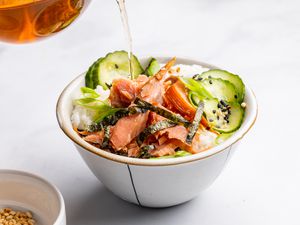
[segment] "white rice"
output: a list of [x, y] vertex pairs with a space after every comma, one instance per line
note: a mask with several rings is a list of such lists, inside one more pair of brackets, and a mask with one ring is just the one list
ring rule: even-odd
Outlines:
[[204, 130], [201, 131], [199, 136], [195, 136], [195, 138], [199, 137], [197, 138], [201, 141], [195, 142], [196, 143], [200, 144], [194, 148], [196, 149], [199, 149], [200, 151], [205, 150], [212, 147], [216, 144], [216, 140], [217, 136], [216, 134], [204, 129]]
[[78, 129], [83, 130], [87, 128], [87, 126], [92, 124], [93, 120], [93, 115], [94, 115], [92, 111], [81, 106], [77, 105], [76, 105], [73, 110], [71, 117], [71, 122], [72, 120], [73, 127], [77, 127]]
[[[176, 72], [171, 75], [175, 75], [188, 77], [191, 77], [196, 74], [200, 74], [204, 72], [210, 70], [207, 68], [203, 67], [199, 65], [190, 65], [178, 64], [172, 67], [175, 71], [176, 71], [178, 67], [180, 68], [179, 72]], [[164, 64], [159, 64], [162, 66], [164, 66]]]

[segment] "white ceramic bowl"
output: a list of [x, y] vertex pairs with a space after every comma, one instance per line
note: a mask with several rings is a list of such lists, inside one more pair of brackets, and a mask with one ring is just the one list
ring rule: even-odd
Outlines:
[[14, 210], [27, 211], [31, 211], [35, 220], [36, 220], [38, 225], [66, 225], [65, 207], [63, 198], [57, 188], [42, 178], [32, 174], [26, 172], [11, 170], [0, 170], [0, 208], [11, 208]]
[[[57, 116], [59, 125], [64, 132], [74, 143], [77, 149], [88, 166], [97, 178], [111, 191], [116, 195], [125, 200], [142, 206], [153, 207], [166, 207], [176, 205], [190, 200], [197, 196], [201, 191], [210, 186], [223, 169], [240, 139], [248, 132], [255, 122], [257, 114], [257, 105], [255, 97], [250, 89], [246, 84], [246, 94], [245, 101], [247, 105], [245, 115], [245, 119], [240, 129], [230, 138], [223, 143], [213, 148], [203, 152], [189, 156], [170, 159], [152, 160], [131, 158], [113, 154], [97, 148], [89, 144], [79, 137], [72, 127], [70, 118], [72, 110], [72, 99], [77, 96], [81, 86], [84, 86], [84, 73], [76, 78], [65, 88], [60, 97], [57, 104]], [[190, 65], [195, 64], [201, 65], [208, 68], [216, 68], [216, 67], [194, 60], [183, 58], [177, 58], [177, 63]], [[164, 63], [171, 58], [161, 57], [156, 57], [160, 62]], [[149, 58], [145, 58], [141, 60], [141, 64], [145, 66]]]

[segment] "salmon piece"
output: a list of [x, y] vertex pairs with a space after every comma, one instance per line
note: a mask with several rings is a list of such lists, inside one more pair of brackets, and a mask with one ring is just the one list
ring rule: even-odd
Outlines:
[[178, 108], [175, 108], [171, 102], [170, 102], [166, 96], [165, 94], [163, 97], [164, 104], [163, 102], [163, 105], [164, 107], [174, 113], [179, 114], [187, 118], [184, 118], [188, 120], [190, 119], [188, 118], [184, 115], [181, 114], [177, 109]]
[[[191, 104], [188, 98], [188, 94], [186, 89], [183, 83], [179, 80], [172, 85], [168, 88], [164, 97], [165, 99], [165, 104], [168, 109], [172, 111], [178, 112], [187, 119], [191, 121], [193, 120], [196, 112], [196, 108]], [[203, 115], [201, 119], [201, 123], [205, 128], [209, 128], [209, 126], [208, 122], [204, 116]]]
[[88, 135], [82, 138], [86, 141], [90, 143], [97, 144], [102, 144], [102, 143], [104, 136], [104, 131], [98, 131], [100, 132], [95, 132], [91, 133]]
[[177, 127], [173, 127], [173, 129], [174, 133], [172, 132], [169, 133], [169, 140], [173, 142], [172, 143], [178, 147], [191, 153], [194, 154], [204, 151], [214, 146], [215, 140], [217, 136], [216, 134], [212, 132], [207, 130], [202, 126], [200, 127], [196, 133], [191, 145], [187, 144], [186, 141], [187, 129], [183, 130], [183, 128], [182, 127], [181, 135], [177, 134], [180, 133], [179, 130], [175, 130], [174, 128], [175, 128], [179, 129]]
[[184, 126], [179, 125], [169, 128], [163, 130], [158, 132], [158, 135], [161, 136], [166, 135], [168, 139], [176, 139], [180, 141], [181, 142], [185, 143], [186, 138], [188, 133], [187, 129]]
[[188, 97], [188, 94], [184, 85], [179, 79], [177, 82], [176, 82], [167, 89], [165, 96], [169, 104], [170, 106], [170, 104], [180, 112], [180, 114], [185, 115], [190, 119], [192, 120], [194, 117], [196, 110], [196, 109], [189, 101], [187, 95]]
[[163, 120], [165, 120], [165, 118], [159, 115], [154, 112], [150, 111], [149, 114], [148, 121], [148, 125], [151, 125]]
[[139, 95], [139, 97], [145, 101], [152, 103], [164, 104], [163, 103], [163, 97], [165, 93], [165, 89], [164, 82], [168, 77], [167, 73], [171, 68], [174, 64], [176, 60], [176, 58], [172, 58], [165, 66], [161, 68], [159, 72], [150, 78], [148, 82], [143, 86]]
[[167, 136], [168, 135], [164, 135], [160, 137], [157, 142], [158, 142], [159, 145], [161, 145], [168, 141], [169, 140]]
[[86, 136], [91, 134], [94, 132], [90, 132], [85, 130], [81, 131], [77, 130], [77, 133], [81, 135]]
[[113, 107], [127, 107], [132, 103], [139, 93], [140, 93], [141, 89], [144, 85], [149, 79], [146, 75], [141, 75], [134, 80], [124, 79], [115, 79], [112, 84], [112, 86], [110, 90], [110, 94], [109, 99]]
[[120, 119], [112, 129], [111, 136], [110, 140], [112, 145], [117, 151], [120, 150], [129, 144], [135, 138], [146, 128], [148, 117], [149, 112], [145, 112], [147, 113], [136, 114], [122, 118]]
[[174, 127], [168, 128], [158, 132], [156, 135], [157, 141], [159, 145], [163, 145], [166, 143], [172, 143], [172, 146], [175, 146], [174, 150], [179, 147], [179, 148], [184, 149], [188, 149], [192, 148], [185, 142], [188, 132], [186, 128], [182, 126], [179, 125]]
[[128, 107], [135, 98], [137, 94], [137, 89], [135, 84], [131, 80], [125, 79], [117, 79], [113, 81], [112, 86], [110, 90], [110, 94], [109, 99], [113, 107]]
[[[159, 156], [170, 155], [175, 154], [175, 150], [178, 146], [179, 147], [183, 149], [187, 147], [189, 147], [185, 142], [188, 131], [187, 130], [184, 126], [179, 125], [174, 127], [173, 127], [162, 130], [151, 136], [148, 140], [149, 140], [153, 143], [156, 143], [156, 149], [152, 150], [152, 152], [153, 156]], [[149, 118], [148, 123], [151, 124], [156, 123], [162, 120], [165, 120], [165, 118], [153, 112], [149, 112]]]
[[138, 157], [140, 154], [140, 147], [138, 145], [136, 141], [131, 142], [129, 145], [126, 146], [128, 155], [130, 157]]
[[[150, 111], [149, 118], [149, 125], [153, 124], [162, 120], [166, 120], [166, 118], [157, 114], [157, 113]], [[174, 113], [180, 115], [180, 113], [175, 112], [177, 111], [170, 110], [170, 109], [163, 106], [159, 104], [155, 103], [151, 104], [155, 106], [156, 106], [170, 112], [174, 114]]]
[[[167, 139], [177, 139], [183, 142], [185, 142], [186, 137], [188, 133], [187, 129], [183, 126], [182, 125], [178, 125], [173, 127], [172, 127], [158, 131], [155, 135], [157, 136], [155, 137], [160, 137], [164, 135], [165, 135], [169, 138]], [[160, 121], [165, 120], [165, 118], [153, 112], [150, 112], [149, 114], [148, 121], [149, 125], [156, 123]]]
[[82, 136], [86, 136], [90, 134], [93, 134], [95, 132], [91, 132], [86, 130], [79, 130], [78, 127], [74, 126], [73, 125], [73, 130], [77, 133]]
[[149, 77], [148, 77], [145, 75], [139, 75], [134, 81], [137, 87], [137, 88], [139, 92], [145, 84], [149, 81]]
[[167, 142], [162, 145], [158, 145], [154, 150], [149, 151], [149, 153], [151, 156], [158, 157], [169, 155], [173, 155], [175, 154], [175, 150], [178, 146], [171, 140]]
[[[173, 139], [177, 139], [179, 142], [176, 144], [182, 143], [181, 147], [185, 142], [188, 131], [185, 127], [181, 125], [176, 125], [178, 126], [171, 127], [157, 132], [153, 135], [158, 142], [160, 144], [165, 142], [165, 138], [169, 139], [167, 140]], [[150, 112], [149, 115], [148, 120], [148, 124], [150, 125], [156, 123], [160, 121], [165, 120], [165, 118], [153, 112]]]
[[145, 85], [142, 89], [139, 95], [139, 96], [141, 99], [150, 103], [154, 103], [155, 102], [160, 104], [164, 103], [163, 102], [164, 89], [163, 80], [157, 80], [156, 78], [152, 77]]
[[[207, 130], [206, 130], [204, 126], [200, 126], [195, 136], [191, 145], [190, 145], [186, 143], [186, 139], [188, 132], [188, 131], [185, 127], [181, 125], [177, 125], [177, 126], [165, 129], [158, 132], [154, 135], [153, 136], [156, 140], [158, 147], [161, 145], [165, 145], [165, 143], [169, 143], [171, 142], [174, 146], [178, 147], [187, 151], [193, 154], [201, 152], [206, 150], [212, 147], [215, 139], [217, 136], [216, 134]], [[152, 115], [152, 120], [156, 122], [157, 122], [162, 119], [165, 119], [157, 115], [155, 118], [155, 115]], [[165, 153], [161, 153], [159, 154], [163, 154]]]
[[165, 66], [160, 69], [153, 77], [154, 77], [158, 80], [161, 80], [171, 68], [175, 63], [176, 61], [176, 57], [174, 57], [166, 63]]

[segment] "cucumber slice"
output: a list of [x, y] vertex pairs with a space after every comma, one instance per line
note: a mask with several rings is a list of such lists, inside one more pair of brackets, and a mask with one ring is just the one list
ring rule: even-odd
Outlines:
[[85, 76], [85, 85], [86, 87], [94, 89], [94, 85], [93, 80], [92, 71], [94, 67], [95, 63], [93, 63], [89, 68]]
[[230, 133], [236, 131], [241, 125], [243, 120], [244, 114], [244, 110], [240, 105], [240, 104], [235, 102], [225, 103], [228, 105], [229, 109], [225, 111], [225, 106], [224, 108], [220, 107], [220, 102], [216, 99], [208, 99], [210, 100], [205, 100], [205, 104], [204, 111], [209, 124], [213, 126], [214, 130], [218, 131], [221, 133]]
[[229, 103], [231, 113], [228, 118], [229, 123], [221, 125], [221, 127], [219, 128], [217, 127], [214, 129], [222, 133], [230, 133], [235, 131], [239, 129], [242, 124], [244, 117], [244, 112], [245, 112], [244, 108], [242, 108], [240, 104], [235, 102], [231, 102], [233, 103]]
[[158, 62], [155, 58], [151, 58], [151, 59], [148, 66], [145, 70], [145, 74], [148, 76], [152, 76], [156, 74], [160, 69], [160, 66]]
[[97, 74], [100, 62], [104, 59], [103, 58], [99, 58], [94, 64], [94, 65], [91, 71], [92, 75], [93, 87], [94, 90], [97, 86], [98, 84], [99, 86], [99, 79]]
[[235, 87], [237, 92], [237, 97], [236, 95], [238, 102], [242, 103], [241, 102], [243, 101], [245, 93], [245, 86], [241, 78], [237, 75], [236, 75], [224, 70], [214, 69], [215, 70], [211, 70], [204, 72], [200, 75], [198, 76], [202, 78], [202, 79], [215, 78], [220, 78], [224, 80], [226, 80], [232, 83]]
[[96, 88], [99, 83], [98, 78], [99, 77], [94, 74], [97, 72], [97, 69], [99, 66], [100, 61], [104, 58], [100, 58], [92, 64], [89, 68], [85, 76], [85, 83], [86, 87], [88, 87], [94, 89]]
[[220, 144], [230, 138], [233, 134], [234, 133], [223, 133], [221, 134], [217, 137], [215, 141], [217, 143], [215, 144]]
[[[93, 72], [93, 81], [102, 86], [104, 90], [107, 90], [114, 79], [119, 78], [129, 78], [130, 76], [129, 65], [128, 53], [125, 51], [115, 51], [115, 52], [107, 54], [103, 59], [99, 60], [99, 63], [95, 65], [95, 69]], [[133, 78], [135, 78], [139, 75], [143, 73], [143, 69], [140, 64], [136, 56], [133, 55], [131, 61], [132, 72]]]
[[[239, 103], [234, 102], [226, 103], [224, 101], [220, 101], [216, 98], [211, 98], [213, 99], [204, 99], [204, 112], [210, 126], [212, 126], [214, 130], [218, 131], [221, 133], [230, 133], [237, 130], [241, 125], [243, 120], [244, 114], [244, 110]], [[197, 96], [197, 95], [192, 93], [189, 93], [189, 98], [191, 102], [193, 105], [197, 106], [200, 100]]]
[[218, 78], [210, 78], [202, 81], [199, 81], [204, 87], [213, 97], [218, 99], [220, 100], [224, 100], [227, 102], [235, 102], [236, 100], [235, 96], [236, 96], [237, 93], [234, 85], [230, 82], [229, 81]]
[[198, 97], [198, 94], [192, 91], [190, 91], [188, 95], [189, 100], [192, 105], [196, 107], [197, 107], [201, 99]]

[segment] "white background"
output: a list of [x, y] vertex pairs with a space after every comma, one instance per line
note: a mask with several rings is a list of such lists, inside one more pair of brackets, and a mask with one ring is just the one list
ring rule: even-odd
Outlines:
[[68, 224], [73, 225], [94, 225], [98, 224], [111, 225], [172, 225], [176, 224], [233, 225], [300, 224], [300, 149], [299, 145], [300, 83], [300, 0], [293, 0], [163, 0], [127, 0], [131, 27], [134, 41], [134, 49], [137, 55], [169, 54], [171, 56], [189, 56], [224, 68], [241, 75], [245, 81], [253, 88], [257, 96], [259, 105], [259, 116], [256, 124], [247, 136], [225, 170], [213, 185], [196, 199], [186, 204], [166, 209], [145, 209], [125, 202], [112, 195], [91, 173], [83, 162], [71, 143], [58, 128], [55, 116], [55, 105], [59, 94], [67, 83], [77, 75], [85, 71], [94, 60], [110, 51], [126, 48], [117, 7], [114, 0], [94, 0], [83, 16], [72, 26], [64, 32], [48, 40], [30, 45], [1, 45], [0, 50], [0, 168], [12, 168], [30, 171], [42, 175], [58, 186], [62, 192], [66, 203]]

